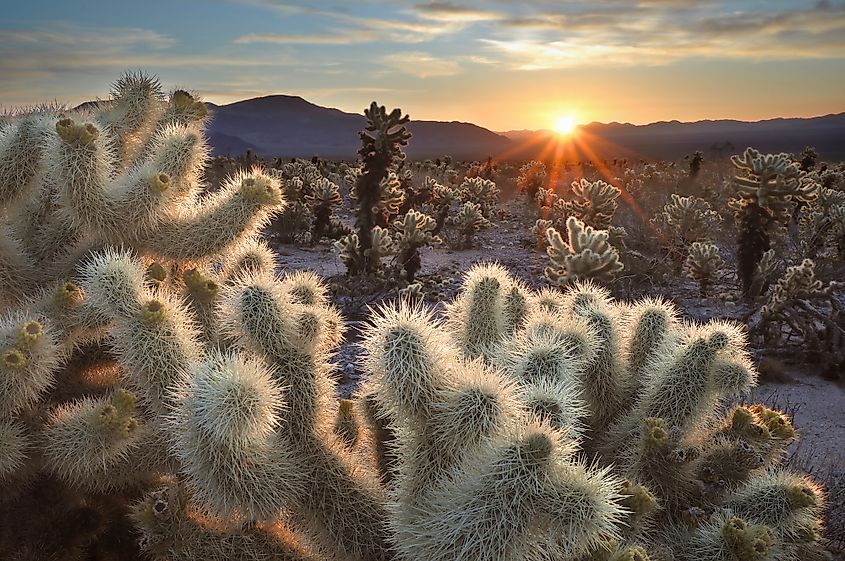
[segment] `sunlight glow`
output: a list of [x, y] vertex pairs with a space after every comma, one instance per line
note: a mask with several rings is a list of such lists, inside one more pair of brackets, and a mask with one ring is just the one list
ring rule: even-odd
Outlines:
[[567, 136], [573, 133], [576, 127], [576, 123], [573, 115], [570, 114], [565, 116], [559, 117], [555, 123], [554, 129], [556, 133], [563, 136]]

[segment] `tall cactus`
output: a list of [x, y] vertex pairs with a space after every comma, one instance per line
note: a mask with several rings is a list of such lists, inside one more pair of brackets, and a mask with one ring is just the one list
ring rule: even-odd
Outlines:
[[380, 198], [382, 182], [388, 179], [388, 175], [393, 165], [403, 157], [401, 150], [408, 142], [411, 136], [404, 126], [409, 120], [409, 116], [402, 116], [400, 109], [396, 108], [388, 114], [384, 106], [378, 106], [374, 101], [366, 111], [367, 125], [360, 135], [362, 145], [358, 152], [363, 164], [362, 172], [355, 184], [354, 191], [359, 207], [356, 221], [357, 233], [360, 249], [358, 271], [375, 271], [379, 266], [367, 252], [372, 248], [372, 231], [374, 226], [378, 225], [375, 214]]
[[798, 165], [786, 154], [763, 154], [752, 148], [747, 148], [741, 156], [735, 155], [730, 159], [738, 172], [733, 181], [737, 192], [731, 204], [735, 210], [739, 229], [737, 255], [738, 273], [744, 294], [749, 295], [753, 281], [755, 267], [765, 252], [770, 249], [772, 229], [778, 224], [789, 220], [794, 201], [810, 202], [818, 196], [819, 184], [803, 179]]

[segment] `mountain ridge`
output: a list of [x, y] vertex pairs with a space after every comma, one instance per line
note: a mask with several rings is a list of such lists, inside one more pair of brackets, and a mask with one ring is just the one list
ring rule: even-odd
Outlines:
[[[677, 120], [659, 121], [643, 125], [616, 122], [579, 124], [577, 136], [564, 140], [548, 129], [533, 130], [527, 129], [498, 132], [464, 121], [411, 120], [407, 126], [413, 136], [406, 152], [413, 159], [432, 158], [448, 154], [459, 159], [483, 159], [487, 157], [510, 159], [539, 158], [551, 153], [570, 159], [606, 158], [676, 159], [697, 150], [719, 154], [723, 151], [741, 151], [746, 145], [770, 152], [796, 152], [808, 145], [815, 146], [822, 158], [845, 159], [845, 112], [811, 117], [777, 117], [755, 121], [731, 119], [705, 119], [687, 122]], [[235, 155], [250, 150], [263, 156], [284, 157], [313, 157], [355, 159], [359, 145], [359, 133], [365, 126], [364, 114], [351, 113], [335, 108], [320, 106], [300, 96], [284, 94], [272, 94], [223, 104], [207, 103], [213, 118], [207, 128], [213, 153]]]

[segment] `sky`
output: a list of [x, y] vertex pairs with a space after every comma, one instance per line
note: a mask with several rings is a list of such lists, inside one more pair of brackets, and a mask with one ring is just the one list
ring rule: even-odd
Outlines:
[[0, 107], [7, 110], [48, 100], [71, 104], [107, 96], [111, 85], [123, 71], [140, 69], [159, 76], [165, 89], [186, 88], [217, 104], [277, 93], [302, 96], [313, 103], [359, 113], [373, 100], [390, 107], [401, 107], [413, 119], [464, 120], [495, 130], [550, 128], [559, 118], [571, 114], [579, 123], [620, 121], [640, 124], [662, 120], [738, 119], [753, 120], [777, 117], [805, 117], [845, 111], [845, 1], [738, 0], [731, 2], [704, 0], [480, 1], [405, 1], [147, 0], [126, 2], [121, 0], [28, 0], [4, 3], [0, 25]]

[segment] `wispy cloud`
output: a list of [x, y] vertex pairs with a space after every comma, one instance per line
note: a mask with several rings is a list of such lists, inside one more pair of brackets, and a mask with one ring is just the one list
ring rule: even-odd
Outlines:
[[502, 19], [505, 15], [501, 12], [481, 9], [459, 5], [448, 2], [442, 2], [434, 1], [414, 6], [409, 12], [414, 14], [422, 18], [438, 21], [453, 22], [469, 22], [486, 21]]
[[517, 17], [501, 20], [503, 27], [534, 29], [536, 33], [531, 37], [483, 37], [478, 40], [490, 53], [514, 68], [526, 70], [549, 69], [597, 65], [662, 65], [693, 58], [737, 59], [752, 60], [845, 59], [845, 4], [834, 5], [824, 1], [808, 7], [785, 10], [736, 11], [715, 16], [706, 16], [696, 7], [687, 4], [684, 18], [672, 10], [665, 10], [661, 4], [652, 2], [645, 6], [629, 7], [620, 13], [603, 7], [572, 13], [539, 13], [529, 17]]
[[437, 58], [427, 53], [421, 52], [401, 52], [384, 56], [379, 59], [382, 64], [404, 73], [421, 78], [425, 78], [437, 76], [448, 76], [457, 74], [461, 71], [461, 67], [457, 62], [445, 59]]

